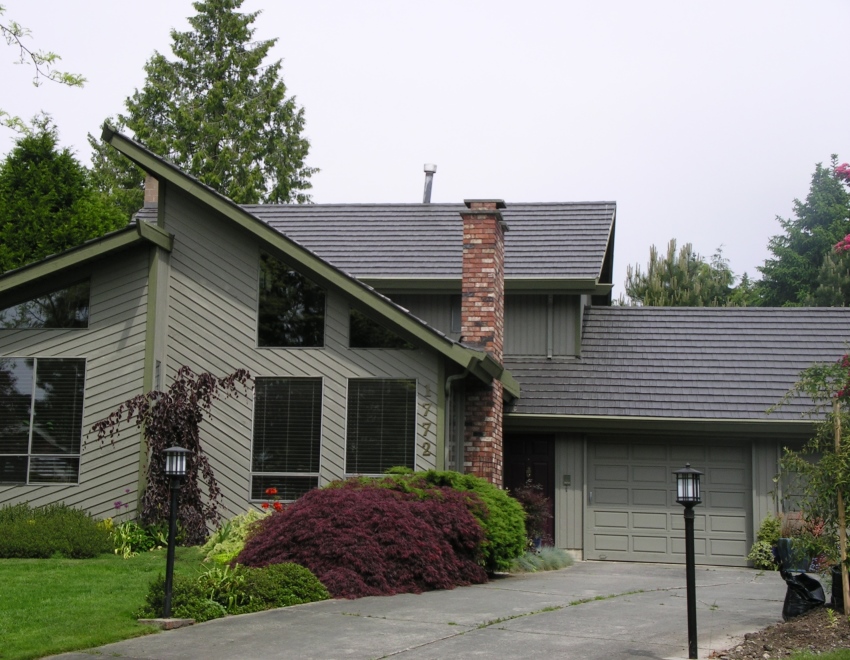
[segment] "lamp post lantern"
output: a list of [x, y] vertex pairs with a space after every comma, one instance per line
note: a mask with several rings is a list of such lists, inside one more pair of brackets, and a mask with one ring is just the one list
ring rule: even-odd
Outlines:
[[177, 446], [164, 450], [166, 462], [165, 472], [170, 478], [170, 501], [169, 532], [167, 556], [165, 592], [163, 614], [165, 618], [171, 618], [171, 607], [176, 536], [177, 500], [178, 492], [187, 470], [187, 458], [191, 451]]
[[677, 497], [676, 501], [684, 506], [687, 596], [688, 638], [689, 659], [698, 659], [697, 646], [697, 628], [695, 582], [694, 517], [693, 507], [701, 503], [700, 480], [702, 473], [692, 468], [688, 462], [684, 468], [674, 471], [677, 482]]

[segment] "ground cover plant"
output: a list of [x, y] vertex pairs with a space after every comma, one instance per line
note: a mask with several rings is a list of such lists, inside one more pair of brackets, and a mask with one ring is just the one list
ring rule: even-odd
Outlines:
[[56, 504], [35, 508], [26, 503], [0, 508], [0, 558], [47, 558], [56, 556], [77, 559], [94, 557], [100, 554], [113, 551], [108, 527], [101, 521], [96, 521], [86, 512], [61, 504]]
[[406, 492], [355, 479], [328, 488], [312, 490], [279, 512], [275, 512], [262, 521], [257, 532], [250, 536], [236, 562], [251, 567], [261, 567], [276, 563], [293, 562], [309, 568], [335, 597], [355, 597], [419, 592], [485, 582], [488, 578], [480, 562], [484, 532], [469, 509], [476, 506], [474, 496], [447, 488], [423, 488], [418, 492]]
[[[3, 596], [0, 600], [0, 656], [3, 660], [21, 660], [97, 646], [153, 632], [154, 628], [138, 624], [134, 615], [143, 601], [150, 584], [165, 568], [165, 550], [155, 550], [126, 560], [110, 551], [91, 559], [3, 559], [0, 563], [0, 580]], [[176, 576], [197, 574], [202, 570], [202, 554], [198, 548], [177, 548], [175, 570]]]
[[242, 550], [249, 535], [257, 529], [257, 523], [266, 516], [255, 509], [249, 509], [246, 513], [235, 517], [225, 522], [213, 533], [202, 547], [206, 559], [223, 564], [230, 564]]
[[520, 557], [514, 560], [511, 566], [510, 573], [523, 573], [556, 570], [573, 565], [573, 558], [564, 550], [559, 548], [543, 546], [538, 550], [529, 550]]

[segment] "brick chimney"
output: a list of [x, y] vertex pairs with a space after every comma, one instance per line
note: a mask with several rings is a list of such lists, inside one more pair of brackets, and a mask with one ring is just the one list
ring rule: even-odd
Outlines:
[[[469, 211], [461, 212], [463, 223], [463, 246], [461, 324], [462, 343], [471, 347], [486, 351], [498, 362], [502, 363], [504, 326], [504, 234], [507, 228], [499, 210], [505, 208], [503, 200], [464, 200]], [[503, 481], [503, 447], [502, 426], [503, 390], [501, 382], [494, 380], [490, 385], [468, 382], [466, 387], [464, 449], [464, 471], [486, 479], [501, 488]]]
[[150, 174], [146, 174], [144, 185], [144, 207], [157, 206], [158, 203], [159, 181]]

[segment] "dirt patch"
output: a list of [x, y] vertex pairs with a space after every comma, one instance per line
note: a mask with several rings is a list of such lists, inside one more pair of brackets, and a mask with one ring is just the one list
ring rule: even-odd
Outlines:
[[737, 646], [725, 651], [713, 653], [710, 657], [725, 660], [764, 660], [789, 657], [792, 653], [801, 650], [817, 653], [839, 649], [850, 648], [850, 624], [848, 618], [837, 612], [832, 613], [823, 607], [789, 621], [770, 626], [760, 631], [746, 634], [743, 642]]

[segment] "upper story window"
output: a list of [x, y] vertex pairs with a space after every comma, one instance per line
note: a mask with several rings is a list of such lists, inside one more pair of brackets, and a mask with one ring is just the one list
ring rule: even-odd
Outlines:
[[262, 347], [320, 347], [324, 345], [324, 334], [326, 295], [324, 290], [280, 260], [262, 252], [260, 259], [258, 326], [258, 345]]
[[349, 379], [348, 400], [346, 461], [346, 472], [350, 474], [383, 474], [387, 469], [397, 466], [415, 467], [416, 399], [416, 380], [375, 379]]
[[52, 292], [0, 310], [0, 329], [68, 328], [88, 328], [89, 312], [90, 282], [86, 280]]
[[82, 430], [85, 371], [85, 359], [45, 358], [0, 358], [0, 483], [38, 484], [45, 483], [77, 483], [79, 475], [80, 449]]
[[351, 308], [350, 313], [349, 336], [349, 347], [354, 348], [400, 349], [414, 349], [413, 345], [382, 325], [366, 316], [358, 310]]

